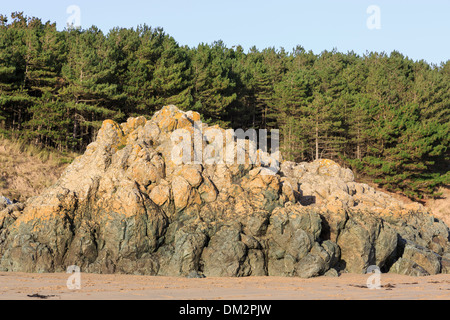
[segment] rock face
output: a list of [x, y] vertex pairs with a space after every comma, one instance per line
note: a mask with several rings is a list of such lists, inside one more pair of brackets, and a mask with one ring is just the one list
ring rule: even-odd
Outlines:
[[[245, 163], [178, 164], [171, 158], [176, 142], [171, 134], [179, 128], [193, 135], [195, 122], [200, 120], [200, 114], [193, 112], [183, 112], [171, 105], [156, 113], [152, 119], [132, 118], [120, 125], [110, 120], [104, 122], [96, 141], [68, 167], [56, 184], [37, 197], [30, 199], [25, 206], [7, 206], [0, 214], [0, 269], [4, 271], [29, 272], [64, 272], [69, 265], [78, 265], [83, 272], [181, 276], [289, 276], [310, 277], [336, 274], [336, 270], [363, 273], [373, 264], [385, 271], [411, 275], [424, 275], [450, 271], [449, 227], [432, 216], [419, 204], [406, 205], [364, 184], [355, 183], [352, 172], [329, 160], [321, 160], [310, 163], [281, 162], [279, 173], [272, 175], [263, 174], [264, 162], [258, 160], [253, 164], [247, 159]], [[226, 135], [228, 131], [203, 124], [201, 146], [207, 146], [218, 131]]]

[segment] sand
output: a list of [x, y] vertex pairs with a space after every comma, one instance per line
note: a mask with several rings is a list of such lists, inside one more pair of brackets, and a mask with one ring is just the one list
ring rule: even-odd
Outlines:
[[[366, 284], [369, 275], [343, 274], [338, 278], [324, 277], [308, 279], [273, 277], [225, 278], [189, 279], [185, 278], [118, 275], [80, 274], [81, 286], [79, 290], [69, 290], [66, 284], [70, 275], [62, 273], [52, 274], [0, 273], [0, 300], [38, 300], [46, 297], [46, 300], [186, 300], [334, 300], [389, 300], [394, 299], [431, 300], [450, 300], [450, 275], [440, 275], [420, 278], [389, 274], [381, 274], [381, 289], [368, 289]], [[41, 296], [28, 297], [37, 294]]]

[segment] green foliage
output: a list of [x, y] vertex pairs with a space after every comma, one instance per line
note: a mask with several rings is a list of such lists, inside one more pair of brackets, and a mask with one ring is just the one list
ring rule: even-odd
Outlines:
[[234, 50], [227, 49], [222, 42], [218, 41], [212, 45], [204, 44], [200, 44], [196, 49], [190, 50], [190, 59], [192, 74], [192, 94], [194, 103], [192, 109], [202, 114], [208, 122], [226, 125], [228, 124], [225, 117], [229, 111], [229, 108], [236, 99], [238, 95], [234, 92], [235, 84], [232, 75], [231, 61], [234, 57]]
[[55, 24], [27, 17], [20, 13], [12, 13], [10, 18], [0, 15], [0, 132], [8, 137], [23, 139], [41, 147], [52, 147], [64, 151], [82, 152], [94, 139], [102, 121], [109, 118], [120, 122], [131, 116], [143, 115], [149, 117], [164, 105], [174, 104], [181, 108], [199, 111], [208, 123], [247, 129], [281, 129], [281, 151], [285, 159], [296, 161], [308, 161], [320, 158], [330, 158], [345, 164], [388, 189], [401, 192], [414, 199], [436, 195], [438, 187], [449, 183], [450, 140], [450, 61], [437, 66], [421, 61], [413, 61], [395, 51], [390, 54], [370, 52], [361, 57], [353, 52], [341, 53], [334, 50], [315, 54], [299, 46], [289, 53], [282, 48], [251, 49], [246, 54], [240, 46], [228, 48], [220, 41], [191, 48], [181, 46], [161, 28], [154, 29], [144, 24], [135, 29], [115, 28], [105, 35], [99, 28], [56, 30]]

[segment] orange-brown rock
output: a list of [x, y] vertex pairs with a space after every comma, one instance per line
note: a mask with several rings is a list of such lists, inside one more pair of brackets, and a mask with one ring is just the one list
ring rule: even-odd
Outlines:
[[[325, 274], [331, 269], [354, 272], [365, 272], [370, 265], [378, 265], [382, 270], [412, 275], [424, 275], [450, 271], [449, 227], [431, 215], [419, 204], [407, 205], [366, 185], [355, 182], [352, 171], [330, 160], [298, 163], [281, 161], [279, 171], [272, 175], [267, 175], [268, 154], [258, 149], [256, 161], [252, 162], [248, 152], [253, 142], [232, 139], [220, 141], [220, 137], [229, 139], [232, 131], [200, 123], [201, 115], [193, 111], [184, 112], [173, 106], [166, 106], [149, 120], [143, 117], [133, 118], [120, 125], [110, 120], [104, 122], [95, 141], [67, 168], [57, 183], [24, 205], [7, 206], [0, 213], [0, 271], [64, 272], [68, 265], [77, 265], [85, 272], [186, 276], [191, 273], [213, 276], [261, 276], [265, 275], [311, 277]], [[191, 160], [201, 155], [203, 163], [178, 163], [171, 155], [180, 139], [186, 139], [187, 149], [182, 151]], [[224, 152], [229, 145], [232, 150], [247, 150], [244, 163], [228, 162], [239, 158]], [[182, 130], [182, 135], [172, 139], [175, 130]], [[225, 148], [212, 150], [212, 143]], [[201, 146], [201, 150], [194, 150], [194, 145]]]
[[170, 198], [170, 187], [166, 185], [158, 185], [154, 187], [150, 193], [149, 197], [156, 205], [161, 206], [167, 202]]

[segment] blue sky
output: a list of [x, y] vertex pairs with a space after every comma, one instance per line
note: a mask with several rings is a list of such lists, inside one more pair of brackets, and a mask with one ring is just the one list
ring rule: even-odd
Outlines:
[[[301, 45], [307, 50], [311, 50], [317, 53], [335, 48], [340, 52], [354, 51], [359, 54], [363, 54], [367, 51], [389, 52], [397, 50], [414, 60], [423, 59], [430, 63], [439, 64], [450, 59], [450, 0], [430, 0], [426, 1], [408, 0], [315, 0], [279, 0], [275, 1], [257, 0], [158, 0], [141, 1], [137, 0], [117, 1], [92, 0], [24, 1], [16, 0], [0, 4], [0, 13], [8, 14], [14, 11], [24, 11], [26, 15], [39, 17], [57, 23], [59, 30], [64, 28], [70, 15], [66, 9], [71, 5], [77, 5], [80, 9], [81, 27], [87, 28], [94, 24], [106, 33], [113, 27], [135, 27], [140, 24], [147, 24], [153, 27], [162, 27], [182, 45], [195, 46], [201, 42], [210, 43], [216, 40], [223, 40], [227, 46], [242, 45], [246, 50], [254, 45], [260, 49], [268, 47], [283, 47], [289, 52], [297, 45]], [[367, 21], [371, 15], [367, 13], [367, 8], [372, 5], [379, 6], [381, 29], [370, 30], [367, 26]]]

